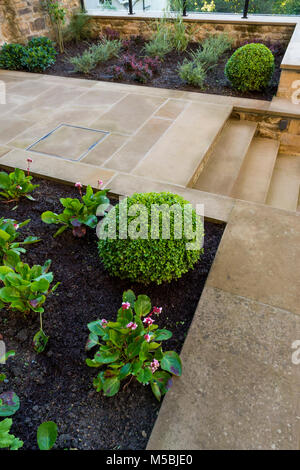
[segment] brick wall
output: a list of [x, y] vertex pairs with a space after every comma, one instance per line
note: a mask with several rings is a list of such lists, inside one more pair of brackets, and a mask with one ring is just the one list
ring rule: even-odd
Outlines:
[[[41, 4], [42, 4], [41, 0], [0, 0], [0, 44], [7, 42], [16, 42], [25, 43], [29, 39], [36, 36], [47, 35], [45, 36], [53, 37], [51, 26], [48, 16], [43, 10]], [[72, 12], [80, 7], [80, 0], [61, 0], [61, 4], [66, 8], [68, 17], [72, 14]]]

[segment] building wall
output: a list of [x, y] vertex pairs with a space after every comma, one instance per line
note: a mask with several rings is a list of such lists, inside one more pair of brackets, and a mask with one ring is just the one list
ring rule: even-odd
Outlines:
[[[17, 42], [24, 43], [29, 39], [36, 36], [47, 35], [45, 36], [53, 37], [50, 21], [47, 15], [43, 9], [41, 0], [0, 0], [0, 44], [7, 42]], [[67, 9], [67, 16], [71, 16], [72, 12], [80, 7], [80, 0], [61, 0], [61, 4]]]

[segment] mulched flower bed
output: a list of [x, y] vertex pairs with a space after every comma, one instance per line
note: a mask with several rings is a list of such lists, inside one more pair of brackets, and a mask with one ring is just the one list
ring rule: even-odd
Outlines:
[[24, 441], [24, 449], [37, 449], [36, 432], [38, 426], [42, 421], [53, 420], [58, 424], [59, 437], [55, 448], [100, 449], [125, 449], [136, 450], [145, 448], [160, 407], [150, 388], [135, 381], [112, 398], [107, 398], [93, 389], [92, 381], [98, 371], [85, 365], [86, 354], [84, 349], [88, 334], [87, 323], [102, 317], [113, 321], [121, 304], [123, 291], [131, 288], [138, 294], [147, 294], [155, 305], [162, 306], [163, 311], [158, 320], [159, 326], [169, 328], [173, 333], [173, 337], [165, 343], [164, 349], [180, 352], [224, 230], [224, 225], [205, 222], [205, 253], [194, 270], [186, 274], [179, 280], [169, 284], [144, 286], [110, 277], [101, 264], [97, 251], [97, 237], [91, 229], [84, 239], [74, 238], [69, 230], [54, 240], [53, 235], [57, 227], [43, 224], [39, 216], [44, 210], [61, 211], [59, 197], [78, 197], [78, 192], [73, 188], [59, 183], [35, 178], [33, 182], [41, 184], [34, 194], [36, 202], [22, 200], [16, 210], [12, 211], [14, 204], [0, 204], [1, 216], [22, 221], [30, 217], [31, 223], [21, 230], [22, 236], [35, 235], [41, 238], [42, 242], [29, 246], [23, 261], [33, 264], [42, 264], [48, 259], [52, 259], [51, 269], [54, 273], [54, 282], [61, 281], [61, 285], [45, 304], [44, 329], [50, 338], [46, 351], [38, 356], [32, 348], [32, 339], [39, 326], [38, 317], [32, 314], [26, 319], [18, 312], [1, 311], [0, 330], [8, 350], [14, 349], [17, 354], [0, 369], [7, 374], [8, 383], [2, 384], [5, 390], [14, 390], [20, 397], [21, 407], [13, 417], [12, 433]]
[[[152, 79], [142, 86], [147, 86], [188, 91], [212, 94], [217, 94], [247, 98], [267, 100], [271, 100], [277, 91], [280, 77], [280, 65], [286, 48], [280, 44], [271, 47], [273, 53], [275, 57], [275, 72], [272, 80], [268, 88], [261, 92], [247, 92], [243, 93], [235, 90], [231, 87], [224, 74], [225, 64], [235, 50], [224, 53], [217, 65], [208, 72], [204, 90], [185, 84], [178, 75], [178, 65], [183, 63], [184, 58], [189, 59], [189, 52], [195, 50], [199, 47], [199, 43], [190, 43], [186, 51], [182, 52], [173, 51], [166, 55], [161, 65], [160, 71], [154, 75]], [[45, 71], [46, 74], [61, 76], [107, 81], [111, 81], [129, 84], [140, 84], [138, 81], [134, 81], [130, 72], [126, 72], [125, 80], [114, 80], [111, 68], [114, 65], [121, 65], [121, 58], [115, 58], [99, 65], [88, 74], [74, 73], [72, 65], [68, 62], [68, 58], [79, 55], [92, 44], [97, 42], [97, 40], [78, 43], [66, 43], [65, 54], [57, 54], [56, 63]], [[141, 59], [144, 55], [143, 48], [145, 43], [142, 38], [138, 37], [130, 41], [129, 47], [121, 51], [121, 56], [125, 53], [134, 54]]]

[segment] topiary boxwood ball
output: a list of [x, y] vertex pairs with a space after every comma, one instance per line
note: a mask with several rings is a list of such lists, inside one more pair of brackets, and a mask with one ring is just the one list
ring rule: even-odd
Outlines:
[[[99, 239], [99, 254], [106, 268], [111, 275], [147, 284], [153, 282], [159, 284], [179, 278], [195, 265], [203, 251], [202, 245], [204, 233], [201, 218], [192, 207], [190, 203], [179, 196], [171, 193], [165, 192], [161, 193], [140, 193], [124, 199], [110, 211], [97, 231]], [[191, 250], [191, 242], [196, 241], [196, 234], [198, 243], [193, 245]]]
[[266, 87], [269, 83], [274, 72], [274, 57], [271, 51], [265, 45], [261, 44], [252, 43], [241, 47], [235, 51], [227, 63], [225, 69], [225, 75], [231, 83], [233, 87], [241, 91], [258, 91]]

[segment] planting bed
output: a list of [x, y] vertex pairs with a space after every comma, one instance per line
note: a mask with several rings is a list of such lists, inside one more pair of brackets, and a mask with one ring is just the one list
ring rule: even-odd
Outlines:
[[[279, 44], [270, 47], [275, 57], [275, 71], [270, 85], [263, 92], [240, 92], [232, 88], [224, 75], [224, 71], [226, 63], [235, 50], [228, 51], [222, 55], [217, 65], [213, 67], [208, 71], [204, 89], [185, 84], [178, 75], [178, 66], [182, 63], [185, 58], [189, 59], [189, 52], [196, 50], [199, 46], [199, 43], [190, 43], [186, 51], [182, 52], [173, 51], [167, 54], [161, 64], [160, 71], [152, 76], [154, 77], [144, 85], [155, 87], [224, 95], [266, 100], [271, 100], [276, 93], [279, 82], [280, 74], [280, 66], [285, 50], [285, 48]], [[45, 71], [46, 74], [97, 80], [108, 81], [112, 81], [123, 83], [140, 84], [134, 80], [131, 72], [126, 72], [124, 80], [114, 80], [111, 68], [114, 65], [122, 65], [121, 58], [114, 58], [106, 62], [99, 65], [88, 74], [78, 73], [73, 73], [73, 67], [68, 61], [69, 58], [82, 54], [84, 50], [97, 41], [84, 41], [80, 43], [66, 43], [65, 54], [58, 54], [56, 58], [56, 63]], [[144, 55], [143, 47], [145, 43], [142, 38], [138, 37], [131, 40], [128, 48], [121, 50], [121, 56], [126, 53], [135, 54], [137, 59], [141, 60]]]
[[51, 270], [54, 274], [54, 282], [61, 281], [59, 288], [46, 302], [44, 318], [44, 330], [50, 337], [46, 351], [38, 356], [32, 348], [32, 339], [39, 326], [38, 316], [33, 313], [26, 319], [19, 313], [2, 310], [0, 318], [0, 330], [8, 350], [14, 349], [17, 353], [1, 369], [7, 374], [8, 382], [3, 384], [4, 390], [14, 390], [20, 397], [21, 407], [13, 417], [12, 433], [24, 441], [24, 449], [36, 449], [36, 429], [41, 422], [51, 420], [57, 422], [59, 435], [55, 448], [100, 449], [144, 449], [148, 440], [160, 407], [150, 388], [135, 381], [112, 398], [107, 398], [93, 389], [92, 380], [97, 374], [97, 369], [89, 368], [85, 363], [85, 344], [88, 334], [87, 323], [100, 318], [114, 320], [121, 304], [123, 291], [131, 288], [138, 294], [147, 294], [151, 299], [153, 305], [161, 306], [163, 310], [158, 320], [159, 326], [167, 328], [173, 332], [173, 337], [164, 344], [164, 349], [180, 352], [224, 230], [224, 224], [205, 223], [205, 253], [195, 268], [180, 279], [169, 284], [144, 286], [110, 277], [101, 264], [97, 251], [97, 237], [91, 229], [83, 239], [74, 238], [69, 230], [54, 240], [53, 235], [57, 227], [44, 224], [39, 217], [44, 210], [60, 211], [59, 197], [78, 197], [77, 191], [69, 186], [40, 179], [34, 180], [41, 185], [34, 193], [36, 201], [21, 200], [16, 210], [12, 211], [14, 204], [0, 204], [1, 216], [22, 221], [30, 217], [31, 223], [20, 230], [23, 236], [38, 235], [43, 241], [29, 247], [22, 260], [31, 264], [42, 264], [48, 259], [52, 259]]

